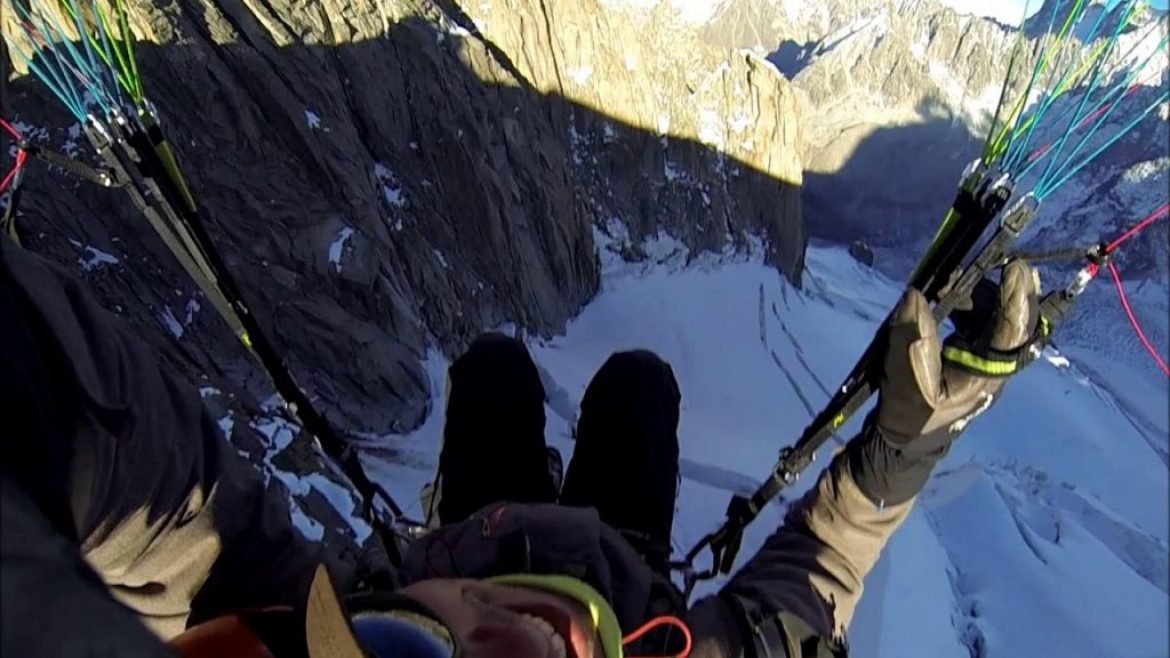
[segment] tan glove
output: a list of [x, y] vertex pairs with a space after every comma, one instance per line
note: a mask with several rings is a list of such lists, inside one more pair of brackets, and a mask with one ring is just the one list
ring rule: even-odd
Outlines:
[[867, 420], [861, 439], [853, 441], [848, 448], [851, 471], [861, 490], [878, 506], [901, 503], [914, 497], [925, 483], [935, 464], [945, 456], [953, 442], [974, 418], [987, 411], [996, 400], [1008, 378], [1025, 361], [1018, 351], [1033, 344], [1038, 320], [1039, 277], [1035, 270], [1022, 261], [1015, 261], [1004, 268], [995, 308], [972, 311], [988, 314], [978, 326], [983, 327], [979, 334], [962, 340], [952, 337], [944, 347], [926, 299], [915, 289], [907, 291], [888, 324], [888, 344], [880, 386], [880, 403]]

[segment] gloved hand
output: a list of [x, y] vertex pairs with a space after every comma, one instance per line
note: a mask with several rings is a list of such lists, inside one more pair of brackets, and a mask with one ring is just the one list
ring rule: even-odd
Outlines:
[[888, 343], [880, 385], [880, 403], [867, 419], [862, 436], [847, 447], [850, 470], [861, 491], [879, 507], [901, 503], [916, 496], [928, 478], [935, 464], [945, 456], [954, 441], [973, 419], [991, 407], [1007, 380], [1024, 361], [1018, 352], [1033, 344], [1038, 320], [1039, 275], [1023, 261], [1014, 261], [1004, 268], [996, 308], [988, 309], [981, 334], [961, 341], [953, 337], [943, 345], [926, 299], [915, 289], [907, 291], [887, 326]]

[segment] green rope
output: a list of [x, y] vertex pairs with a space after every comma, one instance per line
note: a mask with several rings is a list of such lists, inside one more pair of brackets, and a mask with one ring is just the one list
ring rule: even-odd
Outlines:
[[115, 57], [128, 85], [126, 90], [136, 104], [142, 103], [140, 85], [136, 79], [128, 60], [129, 47], [124, 51], [126, 37], [124, 33], [120, 34], [122, 40], [116, 37], [107, 13], [102, 7], [100, 3], [95, 3], [94, 6], [98, 15], [102, 30], [109, 36]]
[[1085, 0], [1077, 0], [1076, 4], [1070, 13], [1055, 40], [1045, 50], [1033, 73], [1032, 78], [1024, 93], [1017, 102], [1003, 128], [996, 140], [990, 156], [993, 161], [998, 160], [1006, 151], [1012, 142], [1020, 134], [1016, 124], [1026, 105], [1029, 96], [1036, 80], [1046, 72], [1054, 50], [1059, 51], [1072, 28], [1086, 9]]
[[130, 29], [128, 17], [124, 0], [115, 0], [115, 6], [118, 10], [120, 27], [127, 50], [127, 57], [131, 66], [132, 74], [136, 89], [135, 101], [140, 104], [143, 104], [144, 92], [136, 61], [135, 49], [133, 33]]

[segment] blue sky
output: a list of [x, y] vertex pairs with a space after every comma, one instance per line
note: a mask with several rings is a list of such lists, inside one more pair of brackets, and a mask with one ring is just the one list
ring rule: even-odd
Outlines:
[[[1023, 0], [942, 0], [943, 3], [964, 12], [993, 17], [1005, 23], [1012, 24], [1017, 24], [1023, 15], [1026, 3], [1029, 11], [1033, 13], [1041, 7], [1043, 0], [1032, 0], [1028, 4]], [[1170, 0], [1151, 0], [1150, 4], [1156, 7], [1165, 9]], [[1121, 0], [1111, 0], [1109, 4], [1116, 4]]]

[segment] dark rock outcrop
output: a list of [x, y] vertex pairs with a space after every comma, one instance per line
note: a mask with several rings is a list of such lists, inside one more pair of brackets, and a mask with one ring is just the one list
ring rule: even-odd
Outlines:
[[875, 255], [873, 250], [868, 245], [861, 241], [854, 241], [849, 247], [849, 252], [852, 257], [859, 262], [869, 267], [873, 267], [875, 263]]

